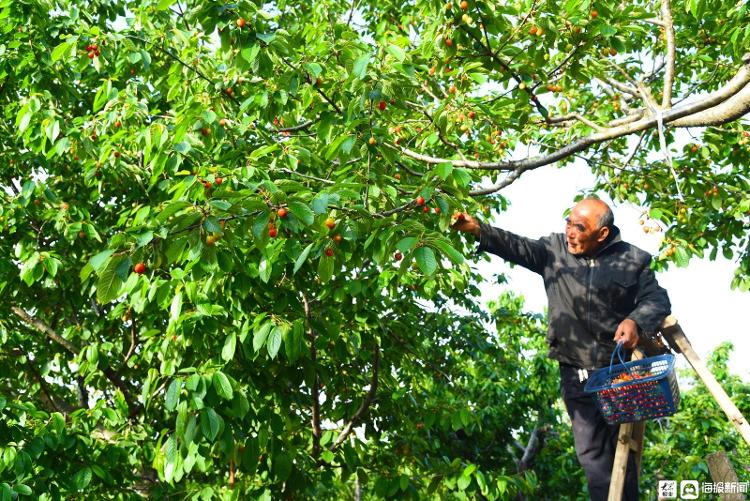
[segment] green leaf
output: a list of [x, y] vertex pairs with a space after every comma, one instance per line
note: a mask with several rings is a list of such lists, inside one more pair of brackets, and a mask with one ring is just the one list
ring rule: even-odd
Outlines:
[[178, 378], [172, 381], [169, 386], [166, 393], [165, 398], [165, 406], [168, 411], [173, 411], [176, 407], [179, 401], [180, 390], [181, 386], [181, 380]]
[[45, 128], [45, 133], [47, 138], [53, 143], [58, 136], [60, 131], [60, 124], [58, 120], [54, 119], [55, 120], [51, 120]]
[[273, 359], [278, 353], [282, 340], [286, 333], [289, 329], [289, 325], [285, 323], [276, 326], [273, 330], [269, 336], [266, 344], [269, 356]]
[[217, 116], [215, 112], [209, 110], [205, 110], [201, 115], [201, 118], [205, 124], [211, 124], [216, 121]]
[[144, 247], [152, 241], [154, 236], [153, 231], [147, 231], [134, 236], [138, 247], [139, 248]]
[[98, 274], [101, 270], [103, 266], [107, 261], [110, 256], [115, 252], [111, 249], [106, 250], [101, 252], [92, 257], [89, 261], [94, 271]]
[[156, 214], [156, 220], [160, 223], [167, 221], [169, 217], [188, 207], [193, 205], [189, 202], [181, 200], [176, 201], [170, 202], [161, 210]]
[[301, 202], [295, 201], [290, 201], [288, 205], [291, 213], [298, 219], [308, 226], [314, 222], [314, 218], [315, 214], [307, 205]]
[[429, 247], [420, 247], [415, 251], [414, 255], [418, 265], [422, 272], [426, 275], [431, 275], [435, 271], [437, 267], [437, 262], [433, 250]]
[[287, 454], [283, 453], [277, 453], [274, 459], [273, 467], [277, 477], [280, 481], [284, 481], [290, 476], [292, 469], [292, 461], [291, 457]]
[[264, 283], [268, 283], [273, 270], [273, 266], [268, 257], [264, 256], [261, 259], [259, 266], [259, 277]]
[[233, 396], [233, 392], [232, 387], [228, 378], [224, 373], [220, 371], [216, 371], [213, 375], [212, 382], [213, 380], [213, 385], [218, 395], [227, 400], [231, 400]]
[[224, 345], [222, 349], [221, 356], [224, 361], [228, 362], [233, 359], [236, 347], [236, 343], [237, 339], [236, 333], [231, 333], [226, 339]]
[[303, 352], [304, 322], [300, 319], [296, 319], [291, 329], [287, 329], [287, 334], [284, 338], [285, 353], [290, 362], [295, 362]]
[[96, 285], [97, 301], [102, 304], [107, 303], [117, 298], [123, 283], [117, 272], [117, 268], [125, 259], [122, 255], [109, 260], [107, 265], [99, 275]]
[[223, 425], [223, 420], [212, 408], [206, 407], [201, 412], [201, 430], [204, 436], [211, 442], [213, 442], [218, 434]]
[[319, 193], [313, 200], [311, 205], [313, 210], [316, 214], [322, 214], [327, 212], [328, 208], [329, 198], [329, 194], [325, 193]]
[[0, 484], [0, 501], [13, 501], [15, 493], [11, 488], [9, 484], [4, 482]]
[[243, 49], [240, 54], [243, 59], [249, 64], [252, 64], [255, 60], [260, 50], [260, 45], [254, 45], [250, 47]]
[[176, 0], [160, 0], [157, 6], [158, 11], [159, 10], [167, 10], [171, 5], [175, 3]]
[[97, 92], [94, 99], [93, 107], [93, 111], [97, 112], [109, 101], [112, 90], [112, 84], [111, 80], [107, 79], [103, 83]]
[[678, 267], [687, 267], [689, 263], [690, 256], [684, 247], [676, 247], [674, 256], [674, 260]]
[[253, 348], [255, 352], [258, 352], [264, 345], [269, 332], [270, 332], [272, 326], [272, 322], [266, 322], [258, 329], [254, 332], [253, 341]]
[[463, 255], [454, 248], [448, 242], [441, 240], [437, 240], [435, 241], [431, 241], [430, 244], [431, 245], [439, 250], [449, 258], [454, 264], [459, 265], [463, 263], [464, 259]]
[[53, 50], [50, 57], [53, 63], [57, 61], [65, 55], [68, 51], [77, 41], [77, 36], [67, 40], [56, 46]]
[[165, 460], [164, 467], [164, 474], [165, 480], [169, 483], [171, 483], [175, 475], [177, 467], [179, 453], [175, 437], [170, 435], [164, 446], [164, 456]]
[[212, 233], [221, 233], [222, 231], [218, 218], [212, 216], [208, 216], [203, 222], [203, 226], [206, 231]]
[[454, 168], [451, 162], [445, 162], [437, 165], [435, 168], [435, 172], [441, 179], [445, 180], [452, 172]]
[[250, 160], [255, 161], [272, 152], [276, 151], [280, 146], [276, 143], [269, 145], [257, 149], [252, 152], [249, 156]]
[[293, 270], [293, 274], [296, 274], [297, 272], [306, 260], [314, 244], [310, 243], [301, 253], [296, 260], [294, 266]]
[[414, 248], [419, 239], [416, 237], [405, 237], [400, 240], [396, 245], [396, 249], [400, 250], [401, 252], [405, 253], [409, 251]]
[[462, 491], [466, 489], [469, 485], [470, 484], [472, 479], [471, 476], [465, 476], [463, 475], [458, 479], [457, 484], [458, 488]]
[[20, 483], [16, 484], [15, 484], [14, 488], [17, 493], [21, 495], [30, 496], [33, 494], [33, 490], [28, 486], [24, 484]]
[[395, 57], [399, 62], [403, 62], [405, 58], [406, 55], [404, 51], [401, 47], [391, 44], [386, 49], [387, 52]]
[[84, 467], [75, 474], [73, 478], [73, 485], [77, 491], [81, 491], [85, 489], [90, 483], [92, 478], [92, 470], [88, 467]]
[[371, 57], [370, 54], [364, 54], [358, 58], [355, 62], [353, 66], [352, 75], [357, 79], [362, 79], [366, 75], [366, 71]]
[[327, 283], [331, 278], [333, 274], [334, 263], [334, 259], [325, 255], [321, 256], [318, 267], [318, 274], [321, 285]]

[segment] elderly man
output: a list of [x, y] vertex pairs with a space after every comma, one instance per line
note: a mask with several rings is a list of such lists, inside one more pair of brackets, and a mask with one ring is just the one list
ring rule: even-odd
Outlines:
[[[654, 273], [650, 268], [651, 256], [646, 252], [622, 240], [611, 210], [602, 200], [587, 198], [574, 206], [566, 220], [565, 232], [533, 240], [481, 223], [469, 215], [461, 215], [452, 227], [456, 230], [473, 234], [479, 241], [479, 250], [492, 253], [541, 275], [547, 292], [549, 324], [547, 337], [549, 356], [559, 362], [561, 381], [561, 394], [571, 420], [577, 457], [586, 474], [591, 500], [607, 500], [619, 426], [609, 426], [600, 413], [593, 398], [583, 390], [589, 371], [608, 365], [615, 343], [621, 341], [628, 350], [634, 348], [644, 336], [656, 332], [664, 318], [670, 313], [670, 304], [666, 291], [658, 285]], [[638, 497], [638, 476], [633, 455], [630, 454], [623, 499], [636, 501]]]

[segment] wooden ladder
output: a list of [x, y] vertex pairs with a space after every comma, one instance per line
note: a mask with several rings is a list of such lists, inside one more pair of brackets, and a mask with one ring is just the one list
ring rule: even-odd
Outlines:
[[[750, 446], [750, 425], [694, 350], [678, 323], [676, 318], [670, 315], [662, 323], [661, 334], [675, 352], [682, 354], [693, 368], [732, 423], [746, 442]], [[645, 422], [620, 424], [618, 440], [608, 495], [608, 501], [621, 501], [629, 455], [631, 451], [636, 455], [636, 462], [637, 472], [640, 472], [640, 467], [643, 448], [643, 439], [645, 431]], [[638, 350], [634, 350], [632, 359], [641, 359], [644, 355]]]

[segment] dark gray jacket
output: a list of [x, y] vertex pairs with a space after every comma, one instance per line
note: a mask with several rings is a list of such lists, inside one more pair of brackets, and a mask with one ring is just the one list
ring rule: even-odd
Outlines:
[[541, 275], [547, 292], [549, 323], [547, 339], [550, 358], [582, 368], [591, 369], [608, 365], [615, 345], [613, 338], [619, 323], [626, 318], [634, 320], [645, 334], [658, 331], [663, 320], [670, 312], [670, 303], [666, 291], [658, 285], [654, 272], [650, 268], [651, 256], [641, 249], [621, 240], [619, 229], [615, 227], [602, 249], [592, 258], [575, 256], [567, 250], [565, 235], [560, 233], [534, 240], [481, 223], [479, 251], [488, 251]]

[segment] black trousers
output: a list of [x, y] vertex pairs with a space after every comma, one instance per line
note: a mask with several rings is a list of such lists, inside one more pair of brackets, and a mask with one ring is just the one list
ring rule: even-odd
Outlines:
[[[590, 499], [594, 501], [607, 500], [619, 429], [619, 425], [608, 425], [600, 413], [593, 397], [584, 391], [585, 381], [581, 382], [577, 368], [564, 364], [560, 364], [561, 394], [571, 420], [577, 458], [587, 477]], [[622, 501], [638, 501], [639, 492], [638, 483], [638, 475], [635, 462], [635, 454], [629, 455]]]

